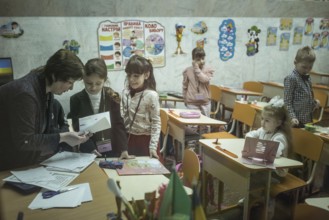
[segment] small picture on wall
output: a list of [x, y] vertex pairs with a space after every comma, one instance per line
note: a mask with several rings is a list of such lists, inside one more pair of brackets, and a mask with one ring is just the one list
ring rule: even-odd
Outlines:
[[280, 37], [280, 51], [288, 51], [289, 47], [290, 37], [290, 33], [285, 32], [287, 33], [282, 33]]
[[329, 49], [328, 43], [329, 39], [329, 31], [323, 31], [321, 34], [321, 40], [320, 47], [323, 48], [327, 48]]
[[329, 30], [329, 18], [324, 18], [322, 20], [321, 18], [320, 24], [320, 28], [319, 26], [320, 30]]
[[294, 45], [298, 45], [302, 44], [303, 30], [305, 29], [302, 27], [296, 27], [294, 28], [293, 43]]
[[304, 35], [309, 36], [311, 36], [313, 34], [314, 20], [313, 18], [307, 18], [305, 22]]
[[1, 26], [0, 29], [0, 35], [7, 38], [16, 38], [21, 36], [22, 34], [23, 36], [24, 31], [16, 21], [13, 21]]
[[281, 18], [280, 23], [280, 30], [290, 30], [292, 29], [292, 25], [293, 21], [292, 18]]
[[266, 44], [268, 46], [274, 46], [276, 45], [277, 35], [277, 27], [268, 27], [267, 31], [267, 35]]
[[219, 28], [220, 33], [219, 34], [218, 46], [219, 46], [220, 59], [223, 61], [226, 61], [234, 57], [235, 44], [236, 38], [236, 29], [234, 21], [231, 19], [227, 19], [222, 22]]
[[312, 44], [311, 47], [315, 50], [319, 49], [320, 47], [320, 40], [321, 42], [320, 37], [321, 37], [320, 33], [314, 33], [313, 36], [312, 40]]

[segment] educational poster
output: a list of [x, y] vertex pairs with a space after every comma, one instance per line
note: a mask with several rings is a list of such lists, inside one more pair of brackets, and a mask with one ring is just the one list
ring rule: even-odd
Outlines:
[[268, 27], [267, 32], [266, 45], [269, 46], [274, 46], [276, 45], [277, 35], [277, 27]]
[[246, 52], [248, 56], [253, 56], [257, 53], [259, 52], [259, 42], [260, 40], [258, 35], [261, 31], [258, 27], [254, 25], [249, 29], [248, 30], [248, 34], [249, 40], [246, 44], [247, 50], [247, 52]]
[[321, 34], [321, 40], [320, 47], [323, 48], [327, 48], [329, 49], [328, 43], [329, 39], [329, 31], [323, 31]]
[[204, 48], [204, 46], [207, 42], [207, 38], [204, 36], [205, 34], [208, 30], [207, 24], [203, 21], [198, 21], [200, 22], [195, 23], [191, 29], [191, 32], [195, 34], [198, 37], [193, 37], [193, 44], [195, 47]]
[[280, 30], [290, 30], [292, 29], [292, 25], [293, 21], [292, 18], [281, 18], [280, 21]]
[[0, 35], [7, 38], [16, 38], [21, 36], [22, 34], [23, 36], [24, 31], [21, 27], [16, 21], [11, 21], [13, 22], [10, 22], [1, 26], [0, 27]]
[[293, 41], [293, 45], [301, 45], [302, 43], [303, 34], [304, 28], [302, 27], [296, 27], [294, 28]]
[[282, 33], [280, 37], [280, 51], [288, 51], [289, 47], [290, 37], [290, 33], [285, 32], [287, 33]]
[[99, 53], [101, 58], [106, 62], [107, 68], [109, 71], [116, 70], [120, 70], [124, 69], [127, 62], [132, 55], [137, 54], [151, 59], [152, 61], [153, 67], [161, 67], [165, 65], [165, 30], [163, 26], [157, 22], [147, 22], [135, 20], [127, 20], [119, 22], [104, 21], [99, 24], [98, 33]]
[[314, 23], [314, 19], [312, 18], [307, 18], [305, 22], [304, 33], [304, 35], [309, 36], [311, 36], [313, 33]]
[[226, 61], [234, 57], [234, 53], [236, 38], [236, 27], [234, 22], [232, 19], [228, 19], [223, 21], [219, 28], [219, 38], [218, 42], [220, 59], [223, 61]]
[[321, 29], [319, 30], [329, 30], [329, 18], [324, 18], [322, 19], [321, 19], [319, 28]]
[[321, 42], [320, 37], [321, 37], [320, 33], [314, 33], [313, 35], [311, 47], [315, 50], [319, 49], [320, 47], [320, 40]]

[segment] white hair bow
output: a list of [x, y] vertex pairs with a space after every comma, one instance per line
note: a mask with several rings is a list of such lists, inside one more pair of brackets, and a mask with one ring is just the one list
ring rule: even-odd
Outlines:
[[279, 97], [281, 96], [276, 96], [274, 97], [270, 100], [268, 104], [273, 106], [274, 107], [282, 107], [284, 106], [284, 102], [282, 98]]

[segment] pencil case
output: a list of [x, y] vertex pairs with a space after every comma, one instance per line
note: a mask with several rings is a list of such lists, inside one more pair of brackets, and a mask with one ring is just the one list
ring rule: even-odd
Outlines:
[[185, 118], [200, 118], [201, 114], [200, 112], [180, 112], [180, 117]]

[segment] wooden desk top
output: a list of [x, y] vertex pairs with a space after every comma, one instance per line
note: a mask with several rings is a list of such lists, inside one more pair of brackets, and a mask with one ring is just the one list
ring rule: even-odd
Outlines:
[[191, 112], [200, 112], [199, 110], [185, 109], [170, 109], [173, 112], [171, 114], [168, 109], [164, 108], [162, 108], [168, 112], [169, 119], [181, 124], [186, 125], [209, 125], [213, 126], [226, 125], [226, 122], [218, 120], [205, 116], [201, 114], [200, 118], [183, 118], [179, 116], [180, 112], [188, 111]]
[[329, 77], [329, 74], [327, 73], [323, 73], [312, 71], [310, 71], [309, 74], [311, 75], [315, 75], [323, 77]]
[[108, 212], [116, 212], [115, 196], [107, 189], [107, 176], [96, 163], [93, 163], [71, 183], [73, 184], [84, 183], [89, 182], [93, 199], [91, 202], [82, 203], [81, 206], [74, 208], [56, 208], [44, 210], [30, 210], [28, 206], [36, 196], [38, 192], [27, 195], [22, 195], [9, 187], [3, 185], [3, 179], [11, 175], [9, 171], [0, 172], [1, 185], [0, 192], [0, 209], [1, 213], [0, 220], [15, 220], [19, 211], [24, 212], [24, 220], [48, 220], [71, 219], [85, 220], [98, 219], [105, 219]]
[[314, 89], [318, 89], [325, 90], [329, 91], [329, 86], [320, 84], [313, 84], [312, 86]]
[[171, 101], [180, 102], [184, 102], [184, 99], [183, 98], [179, 98], [172, 96], [168, 95], [165, 97], [159, 97], [159, 100], [162, 101]]
[[[221, 139], [217, 141], [221, 144], [220, 146], [225, 149], [238, 156], [238, 158], [234, 158], [230, 156], [224, 152], [215, 148], [216, 145], [219, 145], [214, 143], [217, 140], [213, 139], [200, 139], [199, 142], [201, 144], [205, 147], [211, 149], [215, 153], [221, 154], [224, 158], [228, 158], [232, 162], [239, 166], [244, 167], [247, 169], [256, 170], [263, 170], [268, 168], [264, 167], [255, 165], [244, 164], [241, 160], [242, 156], [241, 150], [242, 152], [245, 140], [246, 139], [241, 138], [237, 139]], [[302, 163], [298, 161], [286, 158], [287, 157], [279, 157], [281, 158], [276, 158], [274, 162], [275, 167], [280, 168], [287, 168], [298, 167], [302, 166]]]
[[223, 87], [218, 87], [223, 91], [221, 92], [225, 92], [237, 95], [255, 96], [262, 96], [262, 93], [254, 92], [247, 90], [239, 88], [235, 88]]
[[269, 81], [271, 82], [260, 82], [264, 85], [271, 86], [280, 88], [284, 88], [284, 84], [282, 83], [277, 82], [273, 82]]

